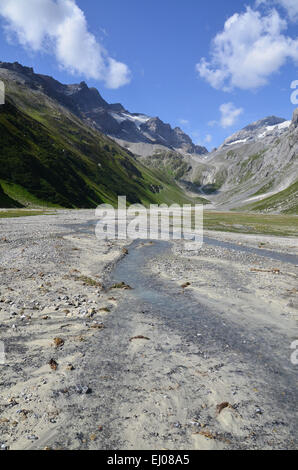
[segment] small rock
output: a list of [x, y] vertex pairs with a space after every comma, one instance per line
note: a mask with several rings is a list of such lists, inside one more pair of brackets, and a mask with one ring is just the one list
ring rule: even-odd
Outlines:
[[62, 347], [64, 344], [64, 340], [60, 338], [56, 337], [58, 338], [54, 338], [54, 344], [56, 348]]
[[52, 358], [49, 362], [49, 364], [52, 370], [56, 371], [58, 367], [58, 363], [53, 359]]
[[76, 388], [77, 393], [82, 394], [88, 394], [92, 393], [92, 390], [87, 386], [77, 385]]
[[177, 422], [178, 423], [174, 423], [174, 427], [176, 428], [180, 428], [178, 429], [182, 428], [182, 427], [181, 423]]

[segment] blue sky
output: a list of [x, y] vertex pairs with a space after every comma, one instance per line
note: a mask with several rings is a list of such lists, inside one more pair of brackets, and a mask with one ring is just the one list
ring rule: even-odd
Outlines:
[[298, 16], [298, 0], [228, 0], [212, 0], [208, 2], [196, 0], [153, 0], [149, 2], [114, 0], [0, 0], [0, 61], [18, 61], [23, 64], [33, 66], [36, 72], [48, 74], [65, 83], [85, 81], [91, 86], [96, 86], [108, 102], [121, 102], [130, 112], [141, 112], [158, 117], [174, 126], [179, 126], [191, 136], [195, 142], [211, 148], [222, 143], [223, 139], [248, 123], [272, 114], [290, 119], [295, 106], [290, 102], [291, 82], [298, 79], [298, 42], [297, 38]]

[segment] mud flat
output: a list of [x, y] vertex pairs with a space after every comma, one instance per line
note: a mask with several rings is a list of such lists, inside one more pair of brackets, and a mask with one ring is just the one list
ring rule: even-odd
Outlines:
[[[183, 242], [135, 242], [125, 248], [125, 242], [97, 241], [94, 234], [94, 211], [58, 211], [57, 214], [13, 219], [1, 219], [0, 224], [0, 339], [5, 345], [5, 362], [0, 367], [0, 444], [2, 448], [19, 449], [290, 449], [297, 448], [297, 367], [291, 363], [291, 344], [297, 337], [298, 290], [297, 285], [298, 268], [295, 264], [224, 246], [204, 245], [200, 252], [185, 252]], [[269, 241], [225, 234], [216, 235], [210, 232], [208, 237], [258, 248]], [[280, 253], [295, 255], [295, 240], [283, 238]], [[277, 251], [280, 244], [271, 237], [270, 250]]]

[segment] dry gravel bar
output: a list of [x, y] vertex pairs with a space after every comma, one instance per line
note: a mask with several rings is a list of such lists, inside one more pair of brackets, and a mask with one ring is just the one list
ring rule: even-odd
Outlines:
[[[291, 344], [297, 337], [298, 285], [298, 268], [295, 264], [263, 257], [258, 253], [247, 253], [218, 246], [204, 245], [200, 252], [185, 252], [182, 243], [103, 241], [96, 240], [94, 232], [94, 211], [61, 211], [52, 214], [0, 220], [0, 340], [5, 344], [5, 362], [0, 368], [0, 448], [5, 449], [180, 449], [297, 449], [297, 366], [291, 363]], [[283, 238], [207, 233], [211, 237], [256, 248], [265, 241], [267, 249], [297, 256], [297, 240]]]

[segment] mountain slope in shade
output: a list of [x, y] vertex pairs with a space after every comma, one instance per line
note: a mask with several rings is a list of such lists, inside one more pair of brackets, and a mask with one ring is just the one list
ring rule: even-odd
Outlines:
[[172, 129], [170, 125], [164, 123], [157, 117], [152, 117], [141, 114], [133, 114], [128, 111], [120, 104], [108, 104], [101, 96], [97, 89], [88, 87], [85, 82], [72, 85], [64, 85], [51, 77], [34, 73], [33, 69], [16, 63], [6, 63], [0, 62], [0, 75], [8, 80], [13, 80], [23, 84], [33, 90], [39, 90], [66, 107], [92, 127], [109, 136], [136, 154], [144, 156], [153, 154], [157, 150], [161, 149], [174, 150], [183, 154], [189, 154], [204, 155], [208, 153], [206, 148], [194, 144], [190, 138], [179, 128]]
[[4, 191], [1, 184], [0, 185], [0, 208], [20, 208], [23, 206], [18, 201], [14, 200], [7, 195]]

